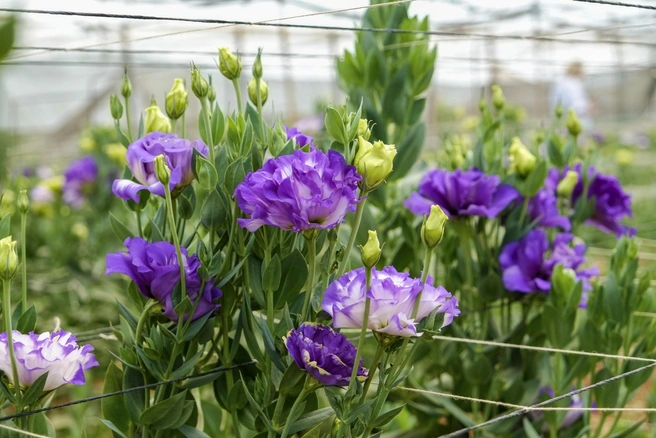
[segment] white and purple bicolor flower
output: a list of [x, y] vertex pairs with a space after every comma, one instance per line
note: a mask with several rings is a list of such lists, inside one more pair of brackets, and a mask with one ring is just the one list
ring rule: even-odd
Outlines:
[[[426, 284], [404, 272], [397, 272], [394, 267], [389, 266], [379, 270], [373, 269], [369, 293], [365, 295], [366, 281], [365, 269], [361, 268], [350, 271], [332, 283], [325, 292], [322, 307], [333, 319], [333, 325], [338, 328], [361, 328], [364, 321], [365, 297], [370, 297], [370, 308], [367, 327], [372, 330], [394, 336], [409, 337], [418, 336], [416, 324], [434, 311], [445, 314], [442, 327], [449, 325], [459, 313], [457, 299], [441, 286], [434, 287], [430, 276]], [[416, 318], [412, 318], [415, 302], [420, 292], [422, 292]]]
[[131, 200], [139, 203], [139, 191], [146, 190], [157, 195], [164, 197], [165, 193], [164, 187], [159, 181], [155, 173], [155, 158], [160, 155], [164, 155], [168, 166], [171, 172], [170, 187], [172, 193], [177, 188], [181, 188], [190, 184], [195, 179], [192, 167], [194, 148], [203, 156], [208, 156], [209, 148], [200, 140], [192, 142], [181, 138], [174, 134], [166, 134], [159, 132], [153, 132], [129, 145], [126, 155], [127, 162], [137, 182], [125, 179], [115, 180], [112, 186], [113, 193], [124, 200]]
[[[91, 352], [95, 348], [88, 344], [81, 347], [77, 344], [75, 336], [69, 332], [64, 331], [24, 334], [14, 329], [12, 333], [18, 373], [19, 384], [24, 387], [30, 386], [41, 376], [48, 372], [44, 390], [53, 390], [67, 383], [82, 385], [86, 383], [84, 371], [99, 365], [95, 357]], [[7, 333], [0, 333], [0, 369], [6, 374], [10, 381], [14, 384], [8, 345]]]

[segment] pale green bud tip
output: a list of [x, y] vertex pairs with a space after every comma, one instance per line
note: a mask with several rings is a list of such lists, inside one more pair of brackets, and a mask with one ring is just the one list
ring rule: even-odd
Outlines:
[[146, 113], [145, 126], [146, 133], [157, 132], [167, 133], [171, 132], [171, 125], [169, 119], [165, 116], [157, 105], [153, 105], [145, 109]]
[[573, 136], [578, 136], [581, 132], [582, 128], [581, 123], [576, 113], [572, 108], [568, 112], [568, 118], [567, 116], [566, 126], [569, 132]]
[[563, 108], [561, 104], [560, 103], [556, 105], [555, 110], [555, 116], [559, 119], [562, 117], [563, 113]]
[[170, 183], [170, 171], [166, 162], [164, 155], [158, 155], [155, 159], [155, 172], [159, 182], [166, 186]]
[[115, 95], [111, 95], [110, 98], [110, 111], [112, 118], [116, 120], [120, 120], [123, 114], [123, 106], [120, 101], [118, 97]]
[[4, 280], [12, 280], [16, 274], [18, 267], [18, 258], [15, 247], [17, 241], [13, 241], [11, 235], [0, 240], [0, 277]]
[[371, 130], [369, 129], [368, 120], [366, 119], [360, 119], [358, 123], [358, 128], [357, 135], [364, 138], [364, 140], [369, 140], [371, 134]]
[[126, 69], [122, 83], [121, 94], [123, 97], [128, 98], [131, 96], [132, 92], [132, 85], [127, 73]]
[[372, 144], [360, 136], [358, 139], [358, 150], [354, 159], [354, 164], [359, 174], [363, 177], [362, 183], [364, 191], [369, 191], [374, 189], [381, 185], [393, 169], [393, 160], [397, 153], [396, 149], [394, 145], [386, 145], [381, 141], [377, 141]]
[[261, 48], [260, 50], [259, 48], [258, 53], [252, 68], [252, 73], [255, 79], [256, 78], [262, 78], [263, 74], [263, 69], [261, 59]]
[[179, 119], [184, 113], [188, 104], [188, 94], [185, 88], [183, 79], [176, 78], [172, 87], [166, 97], [166, 112], [171, 119]]
[[201, 99], [207, 96], [209, 91], [210, 87], [207, 82], [198, 69], [194, 68], [191, 75], [192, 77], [191, 84], [193, 93], [197, 98]]
[[509, 150], [510, 166], [512, 171], [525, 178], [535, 167], [537, 159], [524, 145], [518, 137], [514, 137]]
[[21, 190], [18, 197], [17, 202], [17, 208], [20, 213], [24, 214], [28, 212], [29, 208], [29, 199], [26, 190]]
[[[248, 84], [248, 92], [249, 98], [253, 104], [257, 106], [257, 78], [252, 78]], [[260, 79], [260, 88], [261, 104], [264, 105], [268, 98], [268, 86], [264, 80]]]
[[428, 216], [422, 225], [421, 236], [424, 243], [428, 248], [433, 248], [439, 244], [443, 238], [445, 225], [448, 217], [444, 212], [439, 205], [432, 205]]
[[498, 85], [493, 85], [492, 88], [492, 102], [496, 109], [499, 110], [503, 108], [505, 103], [505, 100], [502, 88]]
[[369, 230], [368, 233], [368, 240], [365, 245], [361, 247], [362, 257], [363, 264], [368, 268], [374, 267], [380, 258], [381, 254], [381, 250], [379, 241], [377, 237], [377, 232]]
[[239, 78], [242, 68], [241, 62], [235, 55], [231, 53], [229, 49], [225, 47], [219, 48], [219, 69], [224, 76], [228, 79], [231, 80]]
[[562, 197], [569, 197], [572, 193], [575, 187], [578, 182], [579, 177], [577, 172], [571, 170], [567, 171], [565, 177], [558, 183], [557, 188], [557, 194]]

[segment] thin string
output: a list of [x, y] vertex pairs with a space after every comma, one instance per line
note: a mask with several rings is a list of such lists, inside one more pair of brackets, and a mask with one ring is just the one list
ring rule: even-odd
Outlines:
[[598, 4], [610, 6], [615, 6], [624, 7], [645, 9], [652, 10], [656, 10], [656, 6], [642, 4], [628, 3], [616, 1], [602, 0], [572, 0], [578, 2]]
[[461, 429], [452, 433], [440, 436], [442, 438], [451, 438], [466, 435], [471, 431], [485, 427], [529, 412], [533, 410], [573, 396], [602, 386], [612, 382], [646, 370], [656, 366], [656, 362], [610, 378], [582, 388], [571, 391], [563, 395], [555, 397], [539, 403], [500, 416], [479, 424]]
[[21, 434], [18, 436], [23, 436], [21, 435], [39, 438], [48, 438], [47, 436], [41, 435], [31, 432], [26, 431], [12, 427], [6, 425], [0, 424], [0, 429], [9, 430], [7, 431], [15, 432]]
[[618, 359], [636, 361], [648, 362], [656, 364], [656, 359], [644, 358], [620, 355], [616, 355], [584, 351], [560, 349], [555, 348], [506, 343], [492, 341], [469, 339], [451, 337], [438, 335], [433, 335], [432, 339], [456, 342], [492, 346], [509, 348], [513, 348], [545, 352], [554, 353], [561, 353], [593, 357], [598, 357], [612, 359]]
[[197, 374], [144, 385], [95, 396], [60, 404], [5, 416], [0, 418], [0, 422], [2, 422], [13, 419], [25, 417], [40, 413], [85, 403], [141, 390], [154, 388], [159, 386], [214, 374], [225, 371], [244, 367], [256, 364], [258, 362], [254, 360], [253, 361], [237, 364], [225, 367], [221, 367]]

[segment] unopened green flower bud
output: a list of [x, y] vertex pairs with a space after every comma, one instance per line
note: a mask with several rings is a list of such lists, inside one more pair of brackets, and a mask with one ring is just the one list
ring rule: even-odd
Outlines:
[[377, 232], [369, 230], [368, 233], [368, 240], [365, 245], [360, 247], [361, 253], [362, 261], [365, 267], [369, 268], [373, 268], [376, 264], [380, 258], [381, 254], [381, 249], [379, 241], [377, 237]]
[[576, 113], [573, 109], [569, 109], [567, 118], [566, 122], [566, 126], [569, 132], [572, 136], [577, 137], [581, 133], [582, 127], [581, 123]]
[[28, 212], [29, 208], [29, 199], [26, 190], [20, 190], [16, 205], [17, 206], [17, 210], [22, 214], [26, 214]]
[[212, 78], [210, 74], [209, 79], [209, 85], [208, 90], [207, 97], [211, 105], [215, 101], [216, 97], [216, 91], [213, 86], [212, 83]]
[[424, 220], [421, 230], [421, 237], [423, 242], [427, 248], [431, 249], [437, 246], [441, 241], [443, 237], [446, 221], [448, 220], [448, 216], [444, 212], [439, 205], [432, 205], [429, 214]]
[[258, 51], [255, 61], [252, 68], [252, 73], [254, 78], [259, 79], [257, 78], [262, 78], [263, 74], [263, 69], [262, 65], [261, 58], [262, 49], [260, 48]]
[[171, 130], [171, 125], [169, 120], [161, 111], [157, 105], [153, 105], [145, 109], [146, 113], [145, 126], [146, 133], [156, 132], [169, 133]]
[[129, 78], [127, 73], [127, 69], [125, 69], [123, 81], [122, 83], [121, 94], [126, 99], [130, 97], [132, 93], [132, 85]]
[[538, 145], [543, 143], [545, 139], [545, 135], [544, 131], [540, 130], [536, 132], [535, 136], [535, 140]]
[[511, 170], [522, 177], [526, 177], [534, 168], [537, 160], [535, 156], [527, 149], [518, 137], [514, 137], [509, 150], [510, 166]]
[[227, 79], [231, 80], [239, 78], [241, 73], [242, 67], [241, 61], [235, 55], [231, 53], [229, 49], [225, 47], [219, 48], [219, 70]]
[[357, 133], [358, 137], [363, 137], [365, 141], [366, 140], [369, 140], [371, 133], [367, 119], [360, 119], [358, 123], [358, 129]]
[[111, 115], [114, 120], [120, 120], [123, 114], [123, 106], [120, 101], [118, 97], [115, 95], [111, 95], [110, 98], [110, 111]]
[[176, 78], [172, 87], [166, 97], [165, 107], [169, 118], [176, 120], [184, 114], [188, 104], [188, 94], [185, 88], [183, 79]]
[[505, 102], [505, 100], [502, 88], [498, 85], [493, 85], [492, 88], [492, 102], [494, 106], [497, 110], [499, 110], [503, 109]]
[[557, 119], [559, 119], [562, 117], [563, 113], [563, 106], [559, 103], [558, 103], [555, 108], [554, 113]]
[[18, 258], [15, 247], [17, 241], [13, 241], [11, 235], [0, 240], [0, 278], [4, 280], [11, 280], [15, 277], [18, 267]]
[[170, 183], [170, 171], [165, 159], [165, 157], [162, 153], [162, 155], [158, 155], [155, 159], [155, 173], [157, 178], [159, 182], [166, 186]]
[[201, 99], [207, 96], [209, 91], [210, 87], [198, 69], [194, 67], [191, 73], [192, 78], [191, 83], [192, 90], [194, 94], [197, 98]]
[[370, 191], [381, 185], [393, 169], [393, 161], [397, 152], [394, 145], [386, 145], [381, 141], [377, 141], [372, 144], [362, 137], [358, 137], [358, 150], [354, 159], [354, 164], [359, 174], [363, 176], [362, 183], [364, 191]]
[[[249, 98], [254, 105], [257, 105], [257, 78], [252, 78], [248, 84], [248, 92]], [[264, 105], [268, 98], [268, 86], [264, 80], [260, 79], [260, 88], [261, 104]]]
[[487, 103], [484, 98], [481, 98], [479, 101], [479, 105], [478, 105], [480, 113], [485, 113], [485, 112], [487, 109]]
[[567, 198], [571, 196], [572, 193], [578, 182], [579, 177], [577, 172], [571, 170], [567, 171], [563, 179], [558, 183], [557, 188], [557, 192], [558, 196]]

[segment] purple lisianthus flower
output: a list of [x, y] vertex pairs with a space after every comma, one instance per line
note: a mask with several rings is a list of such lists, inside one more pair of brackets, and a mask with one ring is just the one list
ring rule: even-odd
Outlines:
[[[106, 255], [106, 274], [119, 273], [126, 275], [135, 282], [139, 290], [144, 296], [157, 300], [163, 306], [163, 314], [173, 321], [178, 321], [178, 316], [174, 310], [172, 302], [172, 294], [177, 284], [180, 280], [180, 271], [175, 246], [168, 242], [163, 241], [150, 243], [139, 237], [125, 239], [125, 245], [128, 250]], [[222, 295], [221, 291], [213, 285], [212, 280], [204, 284], [198, 272], [202, 264], [196, 255], [189, 256], [185, 247], [181, 248], [185, 266], [186, 292], [193, 305], [198, 301], [192, 320], [199, 318], [210, 312], [216, 312], [220, 306], [217, 302]]]
[[[333, 319], [333, 326], [340, 328], [361, 328], [364, 321], [365, 298], [369, 296], [370, 306], [367, 327], [372, 330], [389, 335], [407, 337], [418, 336], [416, 324], [436, 309], [440, 313], [444, 313], [444, 322], [442, 327], [449, 325], [460, 312], [457, 308], [457, 300], [441, 286], [433, 287], [431, 278], [424, 286], [420, 279], [412, 278], [405, 272], [399, 273], [392, 265], [379, 270], [373, 269], [369, 292], [366, 294], [366, 276], [364, 268], [355, 269], [345, 274], [330, 285], [325, 292], [322, 307]], [[420, 291], [421, 295], [416, 318], [411, 318], [415, 303]]]
[[594, 267], [585, 269], [581, 266], [587, 261], [584, 255], [587, 247], [583, 244], [570, 245], [574, 237], [567, 233], [559, 233], [551, 245], [545, 231], [541, 229], [533, 229], [520, 241], [510, 243], [503, 247], [499, 259], [504, 285], [508, 291], [528, 293], [541, 292], [548, 292], [551, 288], [551, 276], [556, 265], [560, 265], [575, 272], [578, 281], [582, 281], [583, 291], [580, 307], [585, 307], [587, 303], [587, 293], [593, 289], [588, 279], [599, 274], [598, 269]]
[[[89, 343], [81, 347], [77, 344], [74, 334], [64, 331], [51, 332], [23, 334], [13, 329], [12, 334], [19, 384], [24, 387], [32, 385], [40, 376], [49, 373], [43, 390], [47, 391], [55, 389], [67, 383], [82, 385], [86, 382], [84, 371], [99, 365], [91, 351], [95, 350]], [[12, 366], [10, 359], [7, 333], [0, 333], [0, 368], [13, 384]]]
[[208, 147], [200, 140], [192, 142], [181, 138], [174, 134], [166, 134], [159, 132], [153, 132], [129, 145], [126, 155], [127, 163], [138, 183], [130, 180], [122, 179], [115, 180], [112, 186], [113, 193], [124, 200], [132, 200], [139, 203], [139, 197], [138, 193], [142, 190], [147, 190], [154, 194], [164, 197], [165, 193], [164, 186], [159, 182], [155, 173], [155, 158], [160, 155], [164, 155], [168, 166], [171, 172], [170, 179], [170, 190], [174, 192], [190, 184], [194, 179], [192, 164], [193, 152], [195, 148], [201, 155], [206, 157], [209, 152]]
[[310, 146], [314, 147], [314, 138], [308, 135], [302, 133], [298, 128], [294, 127], [289, 127], [285, 126], [288, 141], [294, 139], [299, 148], [301, 148], [309, 144]]
[[[618, 237], [625, 235], [633, 236], [637, 231], [633, 228], [621, 224], [625, 217], [632, 217], [631, 198], [622, 188], [619, 182], [614, 176], [598, 173], [594, 167], [589, 166], [587, 178], [590, 182], [587, 193], [587, 199], [594, 200], [594, 211], [591, 217], [587, 219], [587, 223], [607, 233], [615, 233]], [[582, 164], [578, 163], [571, 169], [566, 167], [561, 174], [557, 169], [550, 169], [546, 184], [555, 188], [568, 170], [575, 170], [579, 175], [579, 179], [571, 195], [571, 204], [575, 205], [584, 193], [583, 174]]]
[[464, 170], [458, 169], [452, 172], [441, 169], [436, 169], [429, 172], [422, 178], [417, 192], [413, 192], [403, 204], [416, 215], [424, 215], [429, 213], [431, 205], [439, 205], [449, 217], [468, 216], [474, 216], [495, 217], [520, 195], [512, 186], [500, 183], [500, 178], [495, 175], [487, 175], [477, 169]]
[[64, 184], [62, 189], [63, 193], [62, 197], [63, 201], [72, 207], [77, 208], [83, 206], [87, 198], [85, 193], [85, 189], [90, 184], [94, 182], [98, 176], [98, 166], [95, 160], [92, 156], [87, 156], [77, 160], [70, 164], [64, 174]]
[[527, 214], [531, 221], [537, 221], [538, 226], [549, 228], [560, 228], [565, 231], [571, 231], [571, 224], [568, 217], [560, 215], [558, 207], [558, 201], [554, 190], [546, 187], [538, 191], [534, 197], [530, 198], [527, 207]]
[[297, 150], [291, 155], [286, 155], [268, 160], [261, 169], [248, 174], [243, 182], [236, 187], [235, 194], [238, 205], [250, 218], [237, 220], [240, 225], [252, 232], [264, 225], [268, 225], [297, 232], [313, 228], [329, 229], [342, 222], [349, 211], [354, 211], [360, 200], [357, 195], [358, 183], [361, 179], [354, 166], [347, 165], [343, 155], [331, 150], [327, 154], [319, 150], [304, 151]]
[[[305, 323], [297, 329], [292, 329], [284, 340], [290, 355], [299, 368], [307, 372], [324, 386], [348, 386], [353, 370], [357, 349], [343, 334], [336, 333], [329, 327], [324, 325]], [[362, 358], [358, 365], [357, 378], [367, 379], [368, 371], [362, 367]]]

